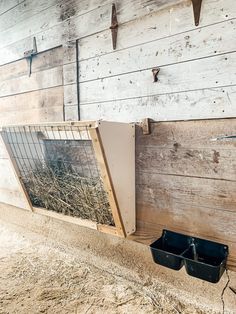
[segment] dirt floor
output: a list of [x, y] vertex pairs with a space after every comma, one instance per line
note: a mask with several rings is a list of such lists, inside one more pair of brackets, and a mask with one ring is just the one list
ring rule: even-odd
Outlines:
[[62, 247], [54, 246], [43, 238], [37, 237], [27, 238], [14, 231], [7, 224], [0, 223], [0, 313], [70, 313], [173, 313], [180, 313], [181, 309], [181, 304], [175, 304], [175, 307], [164, 300], [157, 299], [153, 293], [145, 287], [142, 287], [119, 276], [119, 277], [97, 268], [91, 264], [82, 262], [79, 258], [67, 251]]
[[214, 313], [210, 311], [203, 311], [186, 303], [181, 302], [177, 299], [161, 291], [156, 283], [146, 282], [142, 285], [137, 282], [128, 280], [121, 275], [94, 265], [92, 256], [85, 260], [68, 247], [61, 245], [37, 234], [25, 233], [13, 226], [0, 221], [0, 313], [32, 314], [37, 313], [91, 313], [132, 313], [149, 313], [183, 313], [187, 314], [202, 313]]

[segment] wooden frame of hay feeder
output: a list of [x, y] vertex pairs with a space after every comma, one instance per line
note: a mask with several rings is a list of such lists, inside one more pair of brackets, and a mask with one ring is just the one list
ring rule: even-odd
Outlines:
[[48, 216], [94, 229], [99, 231], [124, 237], [135, 232], [135, 128], [133, 124], [101, 121], [83, 121], [79, 122], [67, 122], [25, 125], [7, 126], [3, 127], [1, 134], [21, 190], [27, 203], [28, 209], [36, 213]]

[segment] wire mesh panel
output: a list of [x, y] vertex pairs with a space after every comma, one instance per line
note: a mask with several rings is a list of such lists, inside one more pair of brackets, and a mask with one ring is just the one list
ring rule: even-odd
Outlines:
[[88, 127], [86, 126], [73, 126], [67, 125], [58, 127], [54, 126], [45, 126], [33, 126], [5, 127], [2, 131], [3, 138], [9, 149], [12, 158], [16, 163], [21, 179], [30, 198], [32, 205], [36, 207], [42, 207], [46, 209], [64, 214], [94, 221], [98, 223], [114, 226], [114, 222], [107, 196], [101, 177]]

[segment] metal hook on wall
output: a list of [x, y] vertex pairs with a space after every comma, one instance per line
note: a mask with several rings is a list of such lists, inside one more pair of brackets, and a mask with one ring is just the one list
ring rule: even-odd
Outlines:
[[152, 70], [153, 76], [154, 82], [153, 80], [154, 84], [156, 82], [158, 82], [158, 75], [160, 71], [160, 68], [156, 67], [158, 68], [153, 68]]
[[31, 76], [32, 70], [32, 62], [33, 56], [37, 55], [38, 51], [37, 53], [36, 37], [33, 37], [33, 49], [29, 50], [24, 52], [24, 58], [26, 58], [26, 59], [29, 63], [29, 77]]

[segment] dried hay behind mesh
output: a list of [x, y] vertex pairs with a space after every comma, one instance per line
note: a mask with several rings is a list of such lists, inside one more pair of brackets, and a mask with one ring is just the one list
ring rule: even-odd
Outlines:
[[24, 180], [25, 185], [31, 200], [34, 206], [44, 207], [44, 208], [64, 214], [94, 221], [98, 223], [109, 225], [114, 225], [114, 222], [107, 196], [107, 195], [103, 187], [101, 179], [99, 177], [93, 178], [86, 178], [82, 177], [76, 172], [72, 170], [56, 171], [47, 165], [37, 165], [37, 168], [32, 170], [31, 171]]

